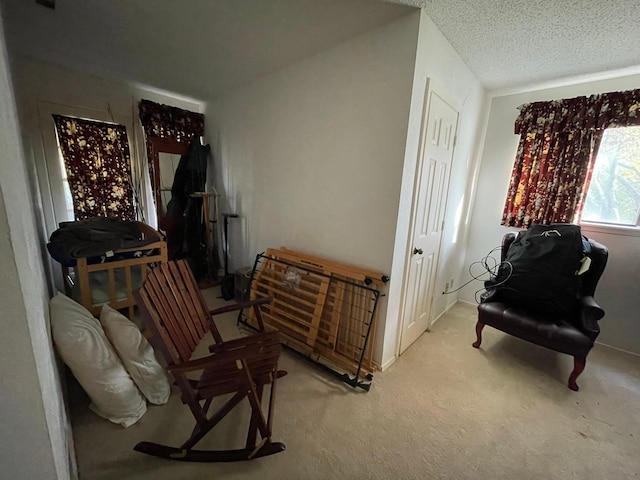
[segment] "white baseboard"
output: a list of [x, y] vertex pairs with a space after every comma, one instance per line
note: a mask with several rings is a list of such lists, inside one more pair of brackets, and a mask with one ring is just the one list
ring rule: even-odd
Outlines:
[[448, 307], [435, 318], [431, 323], [429, 327], [429, 331], [438, 320], [450, 310], [458, 303], [458, 300], [456, 300], [453, 304]]
[[640, 353], [633, 352], [623, 349], [616, 347], [603, 343], [596, 341], [595, 343], [601, 346], [603, 346], [614, 350], [632, 355], [638, 357], [640, 357]]
[[475, 302], [471, 302], [466, 300], [458, 299], [457, 302], [462, 303], [473, 306], [477, 306], [478, 304]]
[[385, 371], [388, 368], [396, 361], [397, 357], [394, 355], [393, 357], [388, 360], [380, 367], [381, 371]]

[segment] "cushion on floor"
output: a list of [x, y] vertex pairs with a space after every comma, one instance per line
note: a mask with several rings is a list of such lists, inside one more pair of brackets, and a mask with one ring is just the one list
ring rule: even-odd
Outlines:
[[137, 325], [119, 312], [108, 305], [104, 305], [101, 310], [100, 321], [108, 337], [134, 382], [148, 401], [154, 404], [165, 404], [168, 400], [171, 392], [168, 376], [165, 370], [158, 362], [151, 346], [141, 333]]
[[105, 334], [99, 322], [81, 305], [59, 292], [50, 302], [50, 311], [53, 340], [57, 351], [92, 400], [91, 409], [100, 416], [125, 427], [132, 425], [140, 419], [146, 411], [146, 403]]

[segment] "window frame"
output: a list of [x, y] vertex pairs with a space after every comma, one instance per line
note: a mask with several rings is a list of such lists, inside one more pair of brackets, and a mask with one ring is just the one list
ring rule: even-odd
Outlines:
[[[60, 153], [57, 136], [52, 114], [84, 118], [107, 123], [115, 123], [126, 126], [133, 175], [134, 164], [137, 160], [133, 157], [139, 155], [140, 149], [134, 138], [133, 130], [135, 126], [131, 116], [116, 113], [112, 115], [109, 111], [63, 105], [38, 99], [37, 103], [42, 150], [37, 152], [36, 167], [38, 180], [42, 198], [48, 199], [46, 202], [42, 202], [47, 232], [53, 232], [61, 222], [73, 220], [73, 216], [70, 219], [67, 212], [63, 181], [63, 174], [64, 164]], [[134, 135], [138, 138], [137, 130]]]
[[[581, 218], [580, 219], [579, 223], [583, 229], [589, 231], [597, 233], [603, 233], [619, 235], [634, 236], [640, 236], [640, 209], [639, 209], [635, 225], [629, 224], [622, 224], [610, 222], [585, 220]], [[630, 126], [626, 127], [609, 127], [607, 130], [615, 128], [640, 128], [639, 126]], [[597, 161], [598, 152], [596, 152], [596, 157], [594, 161], [594, 169]], [[588, 194], [588, 189], [585, 195], [585, 201]]]

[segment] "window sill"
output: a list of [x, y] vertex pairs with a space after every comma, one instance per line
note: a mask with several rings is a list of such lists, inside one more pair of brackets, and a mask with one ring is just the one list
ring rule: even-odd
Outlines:
[[606, 224], [586, 222], [581, 222], [581, 230], [586, 233], [590, 232], [614, 235], [637, 237], [640, 237], [640, 228], [635, 226], [626, 226]]

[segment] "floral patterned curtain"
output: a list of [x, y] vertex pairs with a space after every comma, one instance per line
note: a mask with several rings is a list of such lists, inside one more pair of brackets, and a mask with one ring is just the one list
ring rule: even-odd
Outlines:
[[131, 168], [129, 148], [125, 126], [57, 115], [53, 115], [54, 121], [73, 201], [75, 219], [80, 220], [95, 217], [117, 217], [124, 220], [135, 220], [133, 197], [131, 182]]
[[158, 198], [156, 190], [159, 186], [155, 185], [154, 162], [155, 154], [149, 138], [171, 138], [188, 146], [193, 138], [204, 135], [204, 115], [175, 107], [160, 104], [147, 100], [140, 100], [139, 105], [139, 115], [147, 140], [146, 144], [149, 168], [154, 198]]
[[555, 101], [529, 103], [520, 107], [520, 113], [515, 123], [515, 133], [521, 136], [511, 177], [502, 219], [502, 225], [526, 228], [533, 223], [567, 223], [577, 220], [582, 209], [582, 204], [588, 188], [595, 158], [604, 130], [610, 128], [640, 125], [640, 90], [633, 90], [580, 97]]

